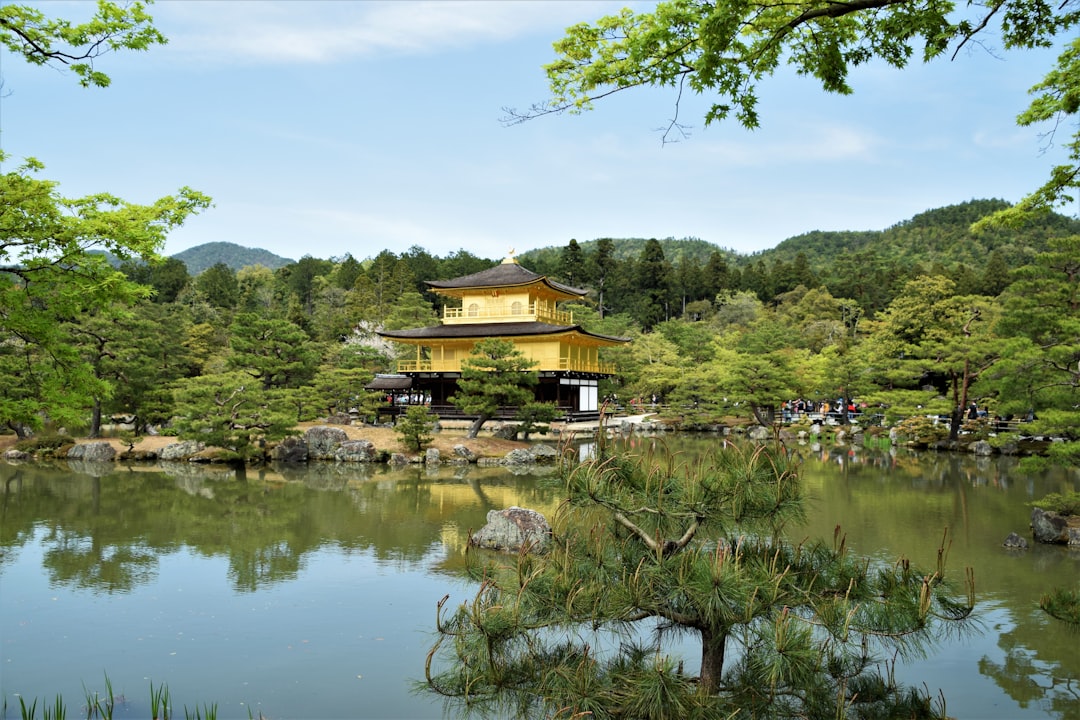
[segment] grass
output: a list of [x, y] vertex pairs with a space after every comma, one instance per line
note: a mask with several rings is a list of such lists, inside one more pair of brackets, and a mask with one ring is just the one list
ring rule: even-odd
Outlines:
[[1042, 597], [1040, 601], [1040, 608], [1048, 614], [1073, 626], [1080, 627], [1080, 589], [1074, 590], [1067, 590], [1063, 588], [1056, 588]]
[[[123, 695], [114, 695], [111, 680], [105, 675], [105, 692], [103, 696], [90, 691], [83, 686], [85, 704], [83, 708], [87, 720], [112, 720], [118, 699], [120, 704], [127, 703]], [[172, 720], [172, 698], [168, 687], [165, 683], [155, 686], [152, 680], [150, 686], [150, 707], [152, 720]], [[183, 709], [185, 720], [218, 720], [218, 705], [214, 704], [195, 705], [191, 710], [185, 705]], [[57, 695], [51, 704], [41, 706], [41, 720], [67, 720], [67, 707], [61, 695]], [[19, 720], [38, 720], [39, 698], [34, 698], [28, 705], [25, 698], [19, 696]], [[6, 697], [0, 709], [0, 720], [5, 720], [8, 716], [8, 706]], [[255, 717], [249, 707], [248, 714], [249, 720], [266, 720], [261, 712]]]

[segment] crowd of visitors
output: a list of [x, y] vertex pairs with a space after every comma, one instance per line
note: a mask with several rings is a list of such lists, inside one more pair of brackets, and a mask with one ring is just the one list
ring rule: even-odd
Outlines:
[[842, 420], [846, 412], [847, 421], [856, 420], [866, 409], [866, 403], [857, 403], [854, 399], [839, 397], [835, 401], [827, 400], [818, 401], [799, 398], [783, 402], [781, 406], [781, 416], [784, 423], [797, 422], [807, 415], [814, 419], [832, 419], [838, 421]]

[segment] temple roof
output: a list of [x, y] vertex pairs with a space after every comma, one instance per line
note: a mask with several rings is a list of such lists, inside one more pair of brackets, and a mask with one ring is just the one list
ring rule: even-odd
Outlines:
[[407, 389], [412, 387], [413, 379], [407, 375], [391, 374], [377, 375], [368, 383], [363, 387], [370, 390], [390, 390]]
[[629, 342], [629, 338], [610, 336], [587, 332], [578, 325], [568, 326], [537, 322], [500, 322], [496, 323], [479, 323], [433, 326], [415, 329], [377, 332], [381, 336], [392, 340], [412, 341], [499, 337], [514, 337], [548, 335], [571, 333], [580, 335], [607, 343], [618, 344]]
[[457, 291], [468, 289], [520, 286], [536, 283], [545, 284], [553, 290], [568, 297], [582, 297], [587, 294], [587, 290], [566, 285], [555, 281], [522, 267], [514, 260], [509, 258], [498, 265], [486, 270], [450, 280], [438, 281], [426, 281], [425, 284], [437, 291]]

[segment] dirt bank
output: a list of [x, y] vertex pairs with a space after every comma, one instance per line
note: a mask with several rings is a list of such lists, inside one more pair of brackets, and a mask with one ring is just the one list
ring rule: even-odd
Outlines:
[[[505, 440], [486, 435], [471, 439], [466, 438], [466, 428], [448, 427], [432, 435], [433, 441], [427, 446], [437, 448], [444, 456], [452, 454], [453, 446], [464, 445], [478, 457], [502, 457], [512, 450], [518, 448], [527, 448], [532, 443]], [[379, 450], [408, 453], [396, 432], [391, 427], [364, 425], [329, 425], [342, 429], [351, 440], [368, 440]], [[155, 436], [141, 436], [134, 448], [139, 451], [157, 451], [179, 440], [174, 436], [159, 435]], [[115, 448], [118, 454], [127, 450], [127, 444], [119, 438], [104, 438], [96, 440], [77, 438], [76, 443], [107, 441]], [[14, 445], [17, 439], [14, 435], [0, 436], [0, 452]], [[308, 428], [324, 423], [301, 423], [297, 429], [301, 433]], [[556, 442], [553, 436], [534, 436], [534, 439], [546, 442]]]

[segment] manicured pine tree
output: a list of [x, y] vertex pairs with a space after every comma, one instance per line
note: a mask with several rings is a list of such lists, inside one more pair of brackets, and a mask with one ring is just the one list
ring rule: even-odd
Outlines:
[[[973, 609], [973, 578], [967, 572], [967, 596], [956, 600], [945, 583], [946, 538], [933, 571], [918, 570], [903, 558], [892, 564], [851, 555], [839, 526], [831, 541], [790, 541], [784, 530], [802, 518], [806, 508], [795, 462], [784, 446], [723, 447], [696, 461], [612, 453], [602, 446], [596, 459], [562, 467], [567, 498], [554, 517], [551, 550], [480, 563], [470, 554], [479, 588], [474, 598], [448, 613], [439, 602], [436, 640], [426, 667], [427, 687], [468, 709], [506, 713], [515, 717], [668, 718], [943, 718], [946, 709], [927, 692], [896, 686], [890, 670], [895, 657], [924, 651], [943, 625], [963, 624]], [[698, 646], [701, 660], [679, 658], [671, 643], [678, 638]]]
[[465, 414], [477, 416], [466, 435], [470, 438], [475, 438], [484, 424], [498, 413], [500, 407], [524, 405], [534, 399], [533, 387], [538, 381], [537, 372], [529, 370], [538, 363], [527, 359], [509, 340], [490, 338], [475, 343], [471, 356], [462, 361], [461, 377], [458, 381], [458, 390], [449, 400]]

